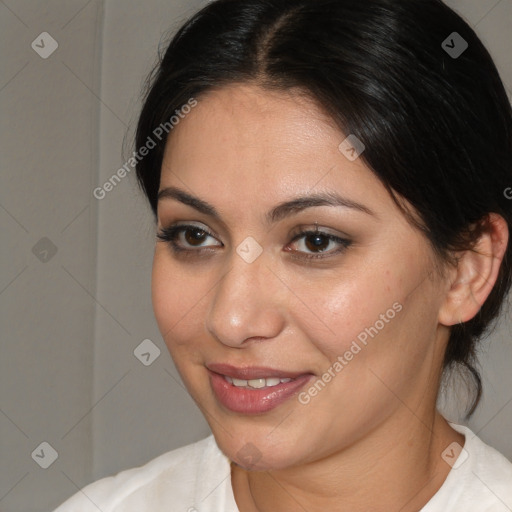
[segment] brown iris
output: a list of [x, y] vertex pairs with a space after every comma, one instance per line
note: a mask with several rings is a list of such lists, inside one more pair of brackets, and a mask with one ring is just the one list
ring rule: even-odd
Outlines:
[[206, 232], [198, 228], [190, 229], [185, 231], [184, 236], [185, 234], [185, 239], [187, 243], [193, 246], [197, 246], [204, 242], [205, 238], [209, 235]]
[[315, 234], [309, 235], [305, 238], [305, 243], [308, 250], [320, 252], [324, 251], [328, 247], [330, 240], [323, 235]]

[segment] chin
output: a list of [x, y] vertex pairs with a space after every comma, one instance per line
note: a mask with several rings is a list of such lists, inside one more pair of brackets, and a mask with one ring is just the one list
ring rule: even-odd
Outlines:
[[268, 437], [269, 429], [256, 429], [249, 426], [245, 428], [239, 424], [238, 428], [231, 428], [227, 424], [225, 430], [217, 425], [211, 425], [212, 431], [219, 447], [224, 454], [232, 461], [242, 468], [249, 471], [262, 471], [279, 470], [291, 467], [302, 462], [301, 456], [296, 449], [297, 445], [288, 432], [285, 437], [277, 436]]

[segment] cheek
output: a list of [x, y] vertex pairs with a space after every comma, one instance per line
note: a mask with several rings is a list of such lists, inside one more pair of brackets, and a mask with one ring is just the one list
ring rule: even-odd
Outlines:
[[184, 345], [187, 338], [187, 332], [191, 332], [201, 317], [199, 313], [202, 303], [202, 299], [206, 301], [207, 289], [203, 279], [190, 275], [182, 270], [178, 265], [174, 264], [166, 252], [166, 248], [156, 248], [153, 264], [151, 289], [153, 309], [158, 326], [164, 340], [171, 352], [177, 346]]
[[176, 309], [177, 295], [172, 291], [176, 289], [176, 284], [175, 279], [171, 279], [171, 272], [167, 271], [164, 259], [157, 248], [155, 252], [152, 271], [151, 290], [153, 311], [160, 331], [165, 340], [166, 338], [165, 333], [171, 329], [177, 318]]
[[[296, 293], [302, 297], [307, 297], [308, 313], [302, 308], [295, 311], [294, 320], [316, 351], [322, 354], [322, 358], [317, 358], [319, 373], [330, 370], [331, 375], [325, 378], [333, 380], [332, 374], [346, 376], [342, 379], [336, 379], [340, 385], [345, 378], [360, 379], [367, 384], [367, 391], [373, 392], [379, 375], [391, 386], [400, 386], [416, 376], [426, 357], [432, 358], [435, 347], [438, 305], [435, 292], [426, 276], [430, 266], [418, 256], [409, 260], [417, 264], [402, 265], [394, 263], [392, 258], [333, 279], [326, 278], [312, 286], [304, 284]], [[295, 286], [299, 286], [301, 282], [296, 280]], [[364, 395], [364, 385], [360, 389]]]
[[[362, 346], [373, 336], [388, 329], [388, 324], [393, 323], [398, 315], [397, 309], [402, 309], [397, 303], [404, 294], [402, 290], [402, 278], [388, 270], [374, 275], [367, 271], [329, 278], [328, 276], [313, 286], [309, 282], [300, 290], [296, 288], [298, 297], [307, 297], [305, 302], [309, 310], [297, 309], [294, 319], [308, 338], [331, 362], [352, 348], [355, 340]], [[300, 286], [296, 279], [295, 286]]]
[[[396, 402], [395, 396], [404, 396], [412, 390], [415, 384], [429, 386], [434, 382], [441, 348], [436, 341], [437, 315], [437, 299], [430, 281], [421, 277], [422, 273], [420, 267], [411, 270], [393, 269], [381, 272], [379, 283], [376, 276], [344, 282], [342, 286], [332, 286], [328, 294], [320, 294], [312, 299], [319, 309], [325, 311], [322, 324], [329, 327], [328, 333], [303, 322], [301, 327], [307, 330], [309, 341], [324, 355], [319, 378], [327, 384], [318, 383], [316, 391], [311, 388], [305, 391], [314, 398], [321, 389], [323, 397], [337, 408], [359, 414], [361, 408], [369, 410], [385, 409], [382, 405]], [[324, 413], [320, 406], [318, 414]], [[303, 402], [310, 400], [306, 395]], [[320, 399], [316, 405], [323, 404]], [[324, 387], [330, 388], [324, 393]]]

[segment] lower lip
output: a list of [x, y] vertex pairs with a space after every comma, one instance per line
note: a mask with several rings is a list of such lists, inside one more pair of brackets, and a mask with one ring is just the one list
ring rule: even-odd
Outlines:
[[256, 389], [236, 387], [229, 383], [222, 375], [208, 370], [212, 388], [219, 402], [228, 409], [234, 412], [246, 414], [258, 414], [267, 412], [275, 408], [297, 393], [303, 386], [313, 378], [313, 375], [309, 374], [301, 376], [287, 383], [281, 383], [275, 386]]

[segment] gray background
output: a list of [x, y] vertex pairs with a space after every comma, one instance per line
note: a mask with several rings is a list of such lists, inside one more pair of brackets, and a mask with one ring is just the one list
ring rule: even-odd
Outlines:
[[[126, 160], [122, 139], [130, 142], [139, 107], [139, 95], [144, 78], [155, 62], [158, 43], [204, 2], [188, 0], [0, 0], [1, 63], [0, 92], [1, 169], [0, 224], [2, 232], [0, 299], [2, 330], [0, 372], [0, 511], [49, 511], [87, 483], [120, 470], [139, 465], [164, 452], [204, 437], [210, 430], [180, 383], [153, 318], [150, 297], [150, 282], [154, 229], [148, 207], [137, 189], [133, 172], [102, 200], [94, 199], [92, 190], [106, 181]], [[509, 313], [487, 343], [481, 357], [486, 397], [469, 425], [486, 441], [512, 459], [512, 378], [510, 370], [512, 324]], [[450, 4], [471, 23], [491, 51], [509, 91], [512, 87], [512, 0], [449, 0]], [[149, 367], [142, 364], [133, 353], [143, 339], [151, 339], [162, 353]], [[58, 43], [58, 49], [44, 60], [30, 46], [42, 32], [48, 32]], [[44, 457], [31, 456], [43, 441], [49, 443], [59, 456], [47, 470], [37, 465]], [[443, 409], [452, 420], [458, 420], [456, 393], [442, 400]]]

